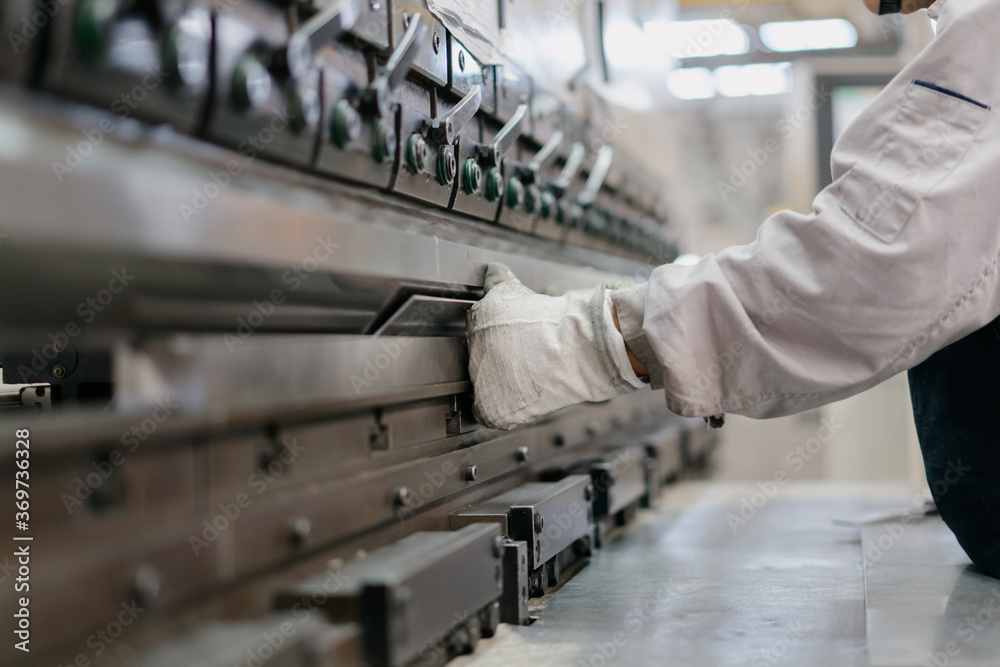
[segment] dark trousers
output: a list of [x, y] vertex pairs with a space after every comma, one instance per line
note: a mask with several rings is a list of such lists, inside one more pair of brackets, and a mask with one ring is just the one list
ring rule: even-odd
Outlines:
[[909, 371], [911, 400], [928, 483], [941, 515], [975, 565], [988, 574], [1000, 578], [1000, 327], [998, 320], [941, 350]]

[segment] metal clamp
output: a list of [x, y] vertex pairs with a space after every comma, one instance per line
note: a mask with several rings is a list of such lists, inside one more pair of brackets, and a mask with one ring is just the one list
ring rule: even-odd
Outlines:
[[431, 121], [429, 137], [438, 144], [448, 145], [453, 144], [459, 132], [475, 115], [479, 111], [482, 99], [482, 89], [481, 85], [475, 85], [462, 99], [457, 105], [444, 115]]
[[592, 170], [587, 180], [584, 191], [579, 194], [577, 198], [577, 203], [582, 207], [587, 208], [594, 202], [609, 172], [614, 156], [614, 152], [612, 146], [604, 145], [599, 150]]
[[402, 39], [391, 55], [385, 67], [365, 91], [364, 99], [369, 108], [373, 108], [380, 117], [389, 116], [392, 110], [392, 92], [405, 78], [428, 32], [428, 27], [422, 15], [416, 14], [412, 19]]
[[583, 142], [575, 142], [571, 148], [570, 152], [563, 169], [557, 179], [549, 185], [549, 189], [553, 191], [556, 196], [561, 197], [570, 186], [576, 175], [581, 167], [586, 154], [586, 150]]
[[529, 183], [535, 183], [539, 182], [541, 169], [555, 157], [556, 152], [563, 142], [565, 134], [561, 131], [557, 131], [543, 147], [536, 153], [523, 172], [522, 177]]
[[498, 167], [504, 154], [517, 140], [523, 131], [522, 126], [528, 112], [528, 104], [520, 104], [511, 119], [499, 132], [492, 143], [482, 148], [482, 155], [490, 167]]
[[290, 37], [285, 52], [286, 67], [293, 77], [299, 78], [307, 74], [313, 63], [315, 52], [324, 44], [334, 41], [353, 27], [360, 17], [360, 10], [356, 0], [335, 0], [331, 4], [318, 12], [294, 31]]

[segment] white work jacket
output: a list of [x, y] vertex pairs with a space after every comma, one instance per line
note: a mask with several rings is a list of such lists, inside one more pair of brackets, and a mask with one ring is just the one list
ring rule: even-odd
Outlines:
[[1000, 105], [1000, 0], [949, 0], [941, 9], [937, 36], [844, 132], [832, 151], [833, 183], [816, 196], [810, 214], [782, 210], [763, 223], [753, 243], [705, 256], [695, 266], [668, 265], [657, 268], [646, 283], [612, 293], [626, 343], [649, 370], [652, 387], [664, 386], [668, 408], [686, 417], [730, 413], [762, 418], [796, 413], [857, 394], [921, 362], [936, 351], [991, 322], [1000, 315], [1000, 125], [994, 105]]

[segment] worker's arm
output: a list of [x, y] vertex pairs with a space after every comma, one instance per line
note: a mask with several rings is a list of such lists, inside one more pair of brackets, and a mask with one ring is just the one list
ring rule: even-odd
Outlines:
[[705, 257], [694, 266], [666, 265], [655, 270], [647, 284], [614, 292], [612, 298], [627, 345], [649, 371], [654, 386], [665, 386], [668, 406], [683, 415], [701, 416], [722, 412], [768, 417], [798, 412], [858, 393], [922, 361], [935, 351], [990, 322], [1000, 314], [1000, 286], [997, 263], [1000, 250], [1000, 133], [995, 109], [983, 108], [1000, 102], [1000, 3], [983, 0], [948, 0], [935, 41], [902, 72], [844, 134], [833, 151], [833, 183], [816, 197], [811, 214], [783, 211], [764, 222], [754, 243]]
[[[478, 410], [488, 424], [516, 425], [573, 402], [611, 397], [633, 383], [638, 370], [646, 369], [653, 387], [664, 387], [669, 408], [683, 415], [702, 417], [726, 412], [765, 418], [798, 412], [858, 393], [916, 364], [949, 343], [985, 325], [1000, 314], [1000, 281], [996, 270], [1000, 248], [1000, 125], [990, 104], [1000, 104], [1000, 5], [996, 0], [949, 0], [940, 21], [939, 35], [845, 132], [832, 153], [833, 184], [816, 196], [811, 213], [780, 212], [763, 223], [754, 243], [707, 256], [694, 266], [668, 265], [655, 270], [647, 283], [609, 293], [615, 312], [598, 310], [600, 300], [551, 302], [544, 325], [500, 327], [501, 322], [517, 323], [519, 292], [513, 288], [490, 294], [473, 309], [469, 330], [470, 356]], [[636, 364], [617, 364], [618, 373], [590, 372], [593, 359], [608, 359], [618, 342], [615, 321]], [[476, 325], [476, 312], [490, 315], [491, 326]], [[615, 334], [594, 337], [608, 325]], [[592, 398], [580, 384], [593, 383]], [[581, 321], [597, 323], [582, 332]]]

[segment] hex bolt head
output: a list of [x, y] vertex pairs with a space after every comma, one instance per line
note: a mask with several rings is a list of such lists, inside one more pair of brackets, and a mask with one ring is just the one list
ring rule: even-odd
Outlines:
[[534, 520], [534, 529], [536, 533], [541, 533], [544, 527], [544, 517], [540, 514], [536, 514]]
[[466, 65], [466, 56], [464, 51], [459, 51], [458, 57], [459, 69], [464, 72]]
[[432, 47], [435, 54], [440, 53], [442, 46], [442, 39], [440, 34], [438, 31], [434, 31], [432, 38]]
[[298, 517], [291, 520], [289, 524], [291, 540], [294, 546], [302, 546], [308, 539], [311, 533], [312, 526], [310, 519], [303, 517]]
[[470, 465], [465, 466], [463, 470], [463, 478], [467, 481], [471, 482], [476, 480], [478, 476], [478, 470], [476, 465]]
[[529, 457], [529, 448], [526, 446], [522, 446], [517, 448], [515, 452], [515, 456], [517, 461], [522, 463], [527, 461]]
[[61, 379], [67, 375], [67, 371], [66, 367], [60, 364], [53, 367], [52, 372], [53, 377]]

